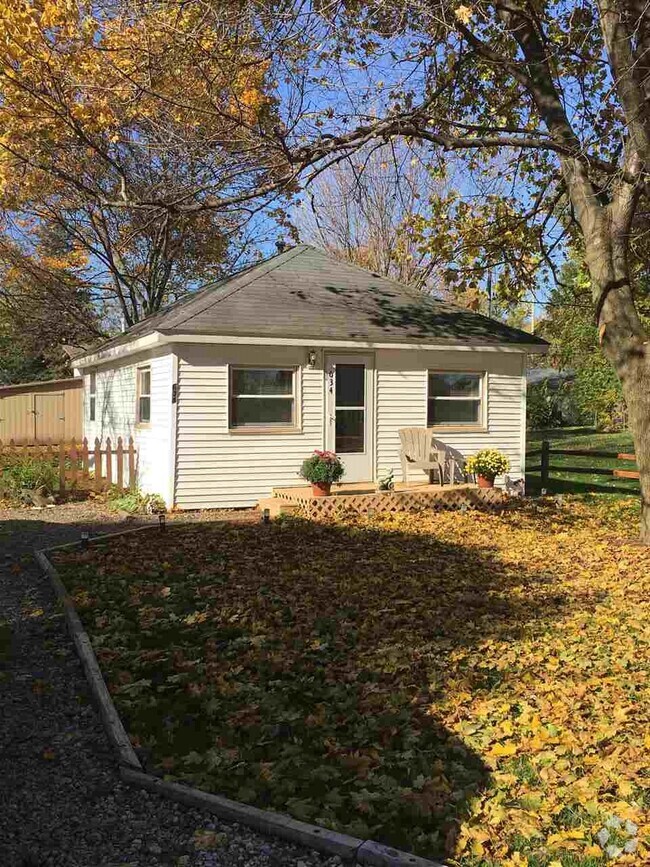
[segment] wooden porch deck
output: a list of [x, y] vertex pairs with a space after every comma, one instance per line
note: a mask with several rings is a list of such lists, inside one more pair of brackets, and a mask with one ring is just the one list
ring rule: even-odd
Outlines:
[[473, 484], [451, 484], [443, 486], [425, 483], [396, 483], [394, 491], [378, 491], [376, 484], [361, 482], [334, 484], [329, 497], [312, 497], [311, 486], [294, 486], [273, 489], [273, 496], [260, 501], [259, 509], [268, 509], [272, 517], [282, 513], [298, 513], [310, 518], [330, 517], [347, 512], [362, 514], [377, 512], [419, 511], [434, 509], [498, 509], [503, 507], [508, 499], [506, 492], [498, 488], [482, 489]]

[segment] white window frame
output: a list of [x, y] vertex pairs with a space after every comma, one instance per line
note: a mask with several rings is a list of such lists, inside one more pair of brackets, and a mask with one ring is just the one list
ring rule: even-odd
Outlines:
[[[299, 408], [300, 404], [300, 386], [299, 367], [295, 365], [245, 364], [229, 365], [228, 386], [228, 425], [230, 433], [241, 434], [253, 434], [262, 432], [275, 433], [295, 433], [300, 432]], [[290, 397], [293, 403], [291, 423], [265, 423], [241, 425], [233, 424], [233, 400], [238, 399], [259, 398], [272, 399], [276, 398], [285, 400]], [[285, 371], [292, 373], [292, 394], [262, 395], [239, 395], [235, 394], [233, 385], [235, 372], [240, 370]]]
[[[152, 404], [151, 385], [152, 387], [151, 371], [151, 367], [148, 363], [147, 365], [141, 365], [136, 368], [136, 423], [140, 426], [145, 427], [151, 425]], [[149, 419], [143, 419], [141, 413], [141, 399], [149, 397]], [[142, 391], [141, 387], [142, 373], [149, 372], [149, 392], [147, 393]]]
[[96, 422], [96, 405], [97, 383], [97, 376], [96, 371], [91, 371], [89, 375], [89, 397], [88, 418], [90, 422]]
[[[486, 430], [487, 386], [487, 372], [478, 370], [457, 370], [429, 369], [427, 373], [427, 402], [426, 406], [427, 418], [427, 427], [435, 429]], [[471, 375], [479, 377], [479, 394], [477, 398], [462, 396], [433, 396], [429, 394], [430, 381], [430, 375], [456, 375]], [[446, 401], [450, 402], [476, 400], [478, 404], [478, 421], [459, 421], [429, 422], [431, 402], [440, 401]]]

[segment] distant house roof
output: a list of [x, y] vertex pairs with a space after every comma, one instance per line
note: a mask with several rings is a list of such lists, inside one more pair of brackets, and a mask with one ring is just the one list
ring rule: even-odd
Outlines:
[[95, 348], [93, 354], [157, 332], [164, 335], [220, 335], [357, 341], [365, 343], [440, 343], [482, 345], [518, 344], [542, 351], [548, 345], [541, 338], [471, 311], [436, 299], [362, 268], [339, 260], [325, 252], [307, 245], [299, 245], [210, 285], [136, 324], [125, 332]]
[[544, 368], [532, 368], [527, 371], [526, 377], [529, 385], [535, 385], [544, 382], [551, 384], [558, 384], [564, 381], [570, 381], [574, 379], [576, 374], [574, 370], [570, 368], [559, 370], [554, 368], [546, 367]]

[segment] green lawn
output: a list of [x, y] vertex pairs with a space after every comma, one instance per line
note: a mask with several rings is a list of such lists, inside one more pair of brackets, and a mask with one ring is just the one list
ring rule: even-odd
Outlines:
[[[573, 449], [627, 453], [635, 452], [631, 434], [627, 432], [615, 433], [601, 433], [589, 428], [565, 428], [539, 431], [529, 431], [527, 438], [527, 450], [539, 450], [544, 439], [549, 441], [552, 449]], [[639, 491], [638, 480], [623, 479], [595, 474], [569, 473], [551, 469], [548, 490], [553, 493], [606, 493], [630, 495]], [[635, 470], [634, 463], [605, 458], [576, 456], [551, 455], [551, 467], [575, 466], [580, 467], [613, 468]], [[526, 474], [526, 484], [528, 492], [537, 492], [540, 487], [540, 475], [539, 471]], [[527, 466], [539, 466], [540, 460], [539, 454], [527, 458]]]

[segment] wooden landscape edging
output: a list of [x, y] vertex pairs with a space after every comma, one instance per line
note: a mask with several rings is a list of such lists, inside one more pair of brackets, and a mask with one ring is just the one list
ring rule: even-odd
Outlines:
[[56, 594], [63, 606], [67, 625], [95, 701], [108, 738], [117, 755], [119, 765], [134, 768], [142, 768], [107, 688], [89, 638], [76, 611], [73, 601], [67, 592], [56, 570], [47, 557], [44, 551], [36, 551], [35, 557], [40, 566], [50, 579]]
[[[104, 680], [89, 637], [84, 628], [74, 604], [48, 555], [54, 551], [73, 548], [82, 543], [73, 542], [33, 552], [35, 558], [51, 582], [57, 597], [62, 603], [67, 624], [108, 738], [117, 756], [120, 776], [124, 782], [154, 793], [173, 801], [204, 810], [225, 820], [241, 824], [266, 834], [331, 855], [338, 855], [344, 863], [377, 867], [446, 867], [442, 863], [414, 855], [372, 840], [364, 840], [301, 821], [282, 813], [265, 810], [200, 790], [192, 786], [165, 780], [145, 772], [136, 754]], [[140, 527], [88, 539], [89, 544], [156, 527], [155, 523]]]

